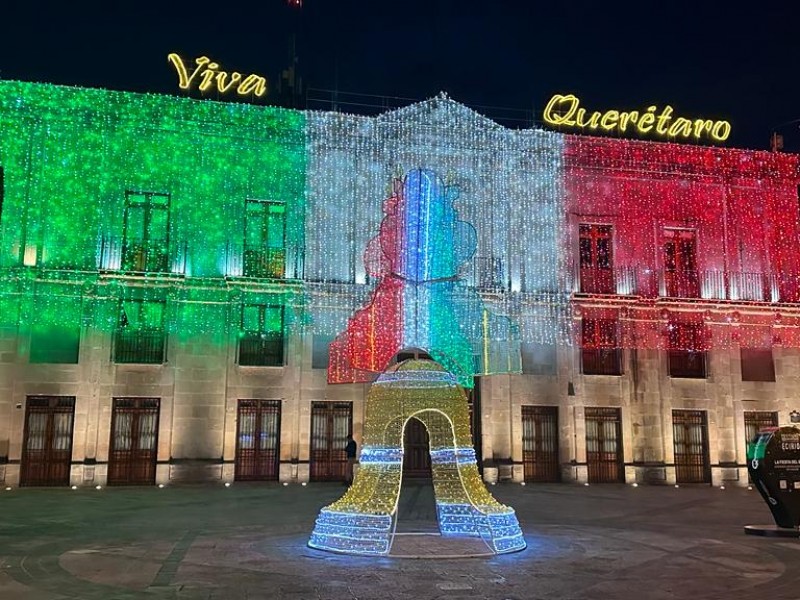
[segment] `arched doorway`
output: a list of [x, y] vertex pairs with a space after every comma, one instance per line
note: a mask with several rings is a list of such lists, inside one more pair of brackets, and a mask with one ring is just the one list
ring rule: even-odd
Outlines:
[[427, 429], [419, 419], [411, 417], [405, 425], [403, 445], [404, 452], [403, 459], [403, 479], [431, 479], [430, 439]]
[[407, 419], [403, 428], [403, 453], [402, 482], [397, 504], [395, 530], [399, 533], [412, 533], [433, 532], [438, 531], [436, 503], [433, 481], [430, 450], [430, 437], [427, 425], [423, 422], [425, 417], [419, 418], [412, 416]]

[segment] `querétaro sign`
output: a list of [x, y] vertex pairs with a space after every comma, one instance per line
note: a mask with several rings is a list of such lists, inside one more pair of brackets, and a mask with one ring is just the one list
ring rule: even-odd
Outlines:
[[748, 446], [747, 453], [749, 473], [755, 485], [767, 503], [778, 526], [786, 528], [800, 528], [800, 429], [793, 426], [784, 426], [762, 429]]
[[548, 101], [543, 114], [544, 121], [550, 125], [577, 128], [585, 132], [611, 132], [623, 134], [629, 131], [639, 135], [647, 135], [667, 138], [673, 141], [697, 141], [704, 137], [716, 142], [724, 142], [732, 132], [730, 122], [721, 120], [717, 121], [701, 118], [690, 118], [673, 115], [674, 110], [672, 106], [666, 105], [659, 111], [657, 106], [651, 105], [644, 110], [624, 111], [613, 110], [588, 112], [585, 108], [581, 107], [579, 98], [572, 94], [556, 94]]

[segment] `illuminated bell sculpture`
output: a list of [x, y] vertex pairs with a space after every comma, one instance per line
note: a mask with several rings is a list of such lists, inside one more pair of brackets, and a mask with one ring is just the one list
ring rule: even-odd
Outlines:
[[309, 543], [313, 548], [354, 554], [385, 555], [390, 552], [395, 530], [402, 477], [404, 427], [412, 417], [421, 421], [428, 430], [438, 524], [442, 535], [481, 537], [495, 554], [522, 551], [526, 546], [514, 510], [497, 502], [486, 489], [478, 470], [471, 436], [467, 396], [455, 377], [433, 361], [411, 359], [394, 366], [379, 376], [368, 393], [360, 465], [353, 484], [341, 499], [322, 509]]
[[[474, 374], [519, 371], [519, 336], [509, 319], [490, 314], [479, 295], [459, 281], [462, 266], [474, 254], [477, 243], [475, 228], [460, 219], [452, 203], [458, 193], [431, 170], [415, 169], [395, 181], [392, 196], [383, 203], [384, 217], [378, 235], [368, 244], [365, 260], [369, 273], [380, 278], [368, 305], [357, 312], [331, 346], [328, 383], [364, 381], [381, 372], [368, 393], [359, 470], [352, 486], [340, 500], [322, 509], [308, 545], [314, 548], [355, 554], [388, 555], [393, 541], [402, 476], [404, 428], [411, 417], [420, 420], [428, 431], [438, 523], [442, 535], [480, 536], [495, 554], [525, 549], [525, 542], [513, 509], [495, 502], [480, 478], [471, 437], [468, 405], [464, 387], [472, 387]], [[436, 360], [409, 360], [387, 369], [394, 356], [410, 348], [422, 349]]]

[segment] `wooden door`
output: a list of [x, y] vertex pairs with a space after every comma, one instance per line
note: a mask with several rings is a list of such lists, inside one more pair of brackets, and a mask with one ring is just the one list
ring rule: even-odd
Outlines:
[[352, 435], [352, 402], [312, 402], [311, 425], [310, 474], [311, 481], [345, 481], [347, 473], [347, 459], [345, 449], [348, 435]]
[[21, 464], [20, 486], [69, 486], [71, 468], [75, 401], [75, 397], [47, 396], [28, 396], [26, 403], [25, 424]]
[[154, 485], [156, 476], [160, 398], [113, 398], [108, 475], [108, 485]]
[[239, 481], [270, 480], [277, 480], [279, 473], [281, 400], [241, 399], [238, 403], [237, 430], [237, 440], [235, 462], [235, 479]]
[[691, 298], [696, 298], [700, 297], [699, 276], [697, 269], [696, 246], [696, 235], [694, 231], [682, 229], [666, 229], [664, 233], [664, 268], [666, 296], [670, 297]]
[[673, 424], [674, 458], [677, 483], [711, 483], [711, 475], [708, 448], [707, 416], [705, 411], [689, 410], [673, 410]]
[[586, 436], [588, 479], [590, 483], [601, 483], [624, 482], [624, 474], [622, 440], [621, 413], [620, 408], [594, 407], [587, 407], [585, 411], [586, 419]]
[[522, 433], [524, 477], [526, 482], [556, 482], [560, 480], [559, 444], [558, 427], [558, 406], [522, 406]]
[[585, 293], [614, 294], [615, 290], [613, 263], [612, 230], [611, 225], [581, 224], [579, 230], [580, 292]]
[[403, 454], [403, 477], [422, 478], [431, 477], [431, 464], [429, 435], [427, 429], [423, 423], [416, 418], [412, 418], [407, 421], [404, 431]]

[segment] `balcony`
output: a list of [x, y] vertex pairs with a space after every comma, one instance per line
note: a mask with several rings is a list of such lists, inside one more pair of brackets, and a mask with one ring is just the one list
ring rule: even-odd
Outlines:
[[284, 278], [285, 272], [286, 252], [284, 248], [249, 248], [245, 247], [243, 257], [243, 276], [247, 277], [264, 278]]
[[734, 272], [729, 274], [729, 298], [733, 300], [774, 302], [779, 301], [779, 297], [777, 280], [774, 274]]
[[634, 295], [651, 298], [657, 297], [683, 299], [701, 298], [706, 299], [765, 302], [791, 302], [796, 295], [797, 282], [793, 276], [785, 274], [780, 281], [776, 275], [770, 273], [707, 271], [689, 271], [679, 272], [632, 267], [623, 267], [612, 269], [580, 268], [576, 274], [575, 288], [579, 293], [598, 294]]
[[99, 270], [118, 271], [137, 274], [152, 273], [169, 273], [181, 275], [186, 275], [187, 249], [187, 242], [170, 243], [166, 240], [154, 240], [146, 242], [138, 241], [133, 242], [111, 237], [104, 237], [101, 241], [99, 249], [99, 262], [98, 266]]
[[580, 292], [591, 294], [617, 294], [617, 287], [615, 281], [615, 270], [611, 269], [588, 267], [582, 267], [580, 270]]
[[304, 279], [305, 258], [303, 248], [291, 245], [273, 248], [244, 246], [240, 243], [228, 242], [224, 250], [224, 263], [220, 263], [220, 269], [226, 277], [236, 278], [241, 277], [271, 279]]
[[664, 297], [675, 298], [700, 298], [700, 273], [697, 271], [688, 271], [678, 272], [667, 270], [661, 271], [660, 291], [660, 295]]
[[165, 356], [166, 335], [163, 330], [119, 328], [114, 332], [113, 345], [113, 362], [128, 364], [163, 364]]

